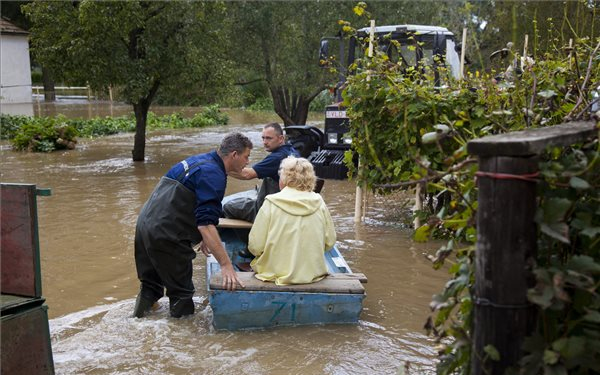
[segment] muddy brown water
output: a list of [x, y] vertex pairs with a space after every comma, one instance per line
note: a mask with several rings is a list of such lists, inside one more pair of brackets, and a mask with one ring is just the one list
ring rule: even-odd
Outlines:
[[[251, 163], [259, 160], [266, 155], [259, 140], [262, 124], [277, 118], [238, 111], [230, 111], [231, 125], [201, 129], [148, 133], [145, 163], [132, 163], [133, 134], [124, 134], [91, 140], [81, 139], [75, 150], [42, 154], [13, 152], [5, 142], [1, 144], [1, 182], [34, 183], [40, 188], [51, 188], [52, 196], [38, 198], [39, 229], [43, 294], [47, 301], [56, 374], [396, 374], [406, 361], [414, 373], [433, 373], [435, 365], [434, 343], [426, 337], [422, 327], [429, 313], [428, 305], [433, 294], [439, 292], [447, 279], [446, 271], [434, 271], [423, 255], [435, 252], [438, 244], [417, 244], [412, 241], [410, 230], [378, 218], [376, 212], [363, 223], [354, 224], [354, 183], [347, 181], [326, 180], [322, 194], [332, 213], [338, 237], [338, 247], [354, 271], [364, 273], [368, 278], [364, 307], [359, 324], [295, 327], [253, 331], [231, 332], [215, 331], [211, 325], [211, 310], [206, 305], [205, 262], [200, 254], [194, 262], [197, 313], [192, 317], [179, 320], [168, 318], [168, 302], [163, 299], [159, 310], [145, 319], [130, 318], [138, 287], [133, 256], [133, 233], [138, 212], [158, 180], [172, 165], [188, 155], [213, 150], [226, 132], [243, 131], [257, 145], [251, 155]], [[227, 194], [252, 188], [255, 182], [229, 179]]]

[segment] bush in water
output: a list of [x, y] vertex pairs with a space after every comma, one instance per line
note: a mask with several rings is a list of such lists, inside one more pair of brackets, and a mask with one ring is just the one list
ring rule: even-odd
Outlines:
[[37, 152], [49, 152], [62, 149], [74, 149], [77, 141], [76, 137], [78, 133], [77, 129], [72, 125], [66, 123], [64, 117], [60, 116], [56, 118], [32, 118], [30, 122], [24, 124], [15, 131], [11, 141], [12, 145], [15, 150], [23, 150]]
[[[14, 116], [2, 114], [0, 118], [0, 139], [10, 140], [15, 150], [25, 150], [35, 152], [49, 152], [61, 149], [71, 149], [75, 147], [77, 136], [89, 138], [135, 131], [135, 119], [133, 115], [115, 118], [110, 117], [86, 119], [66, 119], [62, 114], [55, 118], [47, 117]], [[191, 118], [185, 118], [179, 113], [162, 116], [157, 116], [149, 111], [148, 118], [148, 129], [167, 129], [196, 128], [228, 124], [228, 115], [221, 112], [218, 105], [212, 105], [206, 107]]]

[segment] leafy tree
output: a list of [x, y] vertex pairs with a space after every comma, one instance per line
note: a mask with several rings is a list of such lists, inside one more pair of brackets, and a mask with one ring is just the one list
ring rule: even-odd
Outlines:
[[0, 15], [4, 18], [8, 19], [12, 23], [17, 26], [23, 29], [28, 30], [31, 25], [21, 12], [20, 7], [25, 4], [30, 2], [28, 1], [11, 1], [9, 2], [3, 2], [2, 7], [0, 7]]
[[512, 52], [523, 52], [525, 35], [528, 35], [528, 53], [535, 58], [541, 58], [546, 51], [551, 48], [551, 42], [569, 45], [569, 39], [581, 39], [587, 37], [593, 38], [599, 35], [599, 31], [594, 23], [598, 18], [598, 12], [600, 8], [600, 0], [584, 0], [560, 2], [545, 0], [524, 2], [508, 1], [482, 2], [477, 1], [467, 2], [461, 10], [464, 26], [468, 27], [469, 32], [467, 52], [473, 56], [474, 67], [481, 70], [487, 70], [505, 65], [505, 61], [490, 60], [489, 56], [494, 52], [506, 48], [508, 42], [512, 43]]
[[221, 46], [219, 21], [224, 14], [222, 4], [214, 2], [185, 1], [169, 2], [137, 1], [100, 2], [85, 0], [81, 2], [39, 1], [24, 6], [25, 11], [32, 21], [32, 48], [38, 60], [62, 78], [84, 81], [88, 81], [91, 87], [98, 90], [111, 86], [119, 88], [128, 103], [132, 104], [136, 119], [136, 132], [132, 155], [134, 161], [143, 161], [145, 156], [145, 136], [148, 110], [160, 87], [181, 87], [185, 84], [199, 80], [210, 70], [218, 71]]
[[234, 51], [231, 58], [237, 62], [240, 84], [253, 83], [260, 79], [265, 81], [273, 101], [274, 109], [286, 125], [305, 124], [310, 104], [319, 93], [332, 86], [336, 81], [337, 77], [318, 67], [317, 61], [318, 57], [319, 40], [323, 37], [337, 35], [341, 30], [340, 19], [352, 23], [357, 21], [356, 27], [367, 26], [362, 19], [353, 12], [355, 6], [367, 9], [371, 17], [377, 19], [378, 25], [391, 24], [412, 24], [419, 23], [446, 26], [452, 29], [461, 24], [464, 2], [438, 2], [435, 7], [424, 7], [420, 1], [377, 1], [365, 3], [297, 1], [291, 2], [269, 1], [246, 1], [226, 3], [231, 13], [231, 33], [229, 50]]
[[268, 1], [247, 1], [227, 3], [232, 15], [231, 25], [230, 48], [235, 54], [232, 58], [237, 62], [244, 75], [239, 81], [245, 81], [247, 77], [264, 80], [272, 97], [275, 111], [281, 118], [285, 125], [306, 123], [310, 102], [332, 82], [334, 78], [318, 67], [318, 51], [320, 37], [337, 33], [337, 20], [345, 13], [351, 10], [351, 4], [332, 2], [318, 2], [298, 1], [290, 2]]

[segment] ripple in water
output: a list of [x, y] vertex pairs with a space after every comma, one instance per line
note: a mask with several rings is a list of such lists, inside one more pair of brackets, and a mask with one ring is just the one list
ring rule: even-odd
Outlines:
[[361, 320], [358, 325], [342, 325], [295, 327], [264, 330], [230, 332], [215, 331], [211, 325], [212, 314], [205, 297], [195, 297], [196, 315], [181, 319], [169, 318], [167, 298], [161, 299], [159, 308], [142, 319], [132, 318], [133, 299], [91, 308], [50, 321], [54, 359], [57, 374], [223, 374], [396, 374], [399, 368], [409, 361], [414, 374], [433, 373], [431, 361], [426, 358], [434, 355], [422, 335], [391, 335], [384, 326]]

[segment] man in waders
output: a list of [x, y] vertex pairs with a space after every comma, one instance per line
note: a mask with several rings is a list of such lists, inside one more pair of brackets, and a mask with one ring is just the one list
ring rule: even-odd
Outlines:
[[262, 179], [263, 181], [256, 197], [242, 197], [230, 200], [223, 205], [223, 212], [225, 217], [235, 219], [240, 219], [253, 222], [255, 217], [263, 202], [266, 195], [279, 192], [279, 168], [281, 161], [289, 156], [300, 157], [299, 153], [295, 150], [291, 144], [287, 143], [281, 126], [277, 123], [270, 123], [264, 126], [262, 133], [262, 139], [265, 150], [270, 153], [263, 160], [250, 167], [243, 168], [241, 172], [233, 172], [229, 175], [240, 180]]
[[240, 133], [232, 133], [224, 137], [217, 151], [192, 156], [174, 166], [163, 176], [139, 214], [135, 236], [135, 258], [138, 277], [141, 283], [141, 289], [137, 297], [134, 312], [135, 317], [143, 317], [151, 308], [154, 303], [163, 296], [165, 288], [170, 304], [170, 315], [177, 318], [194, 313], [192, 271], [192, 261], [196, 255], [192, 245], [200, 243], [200, 250], [207, 256], [212, 253], [220, 265], [223, 278], [223, 287], [229, 290], [235, 290], [237, 284], [244, 286], [237, 277], [231, 262], [223, 246], [216, 228], [222, 211], [221, 202], [225, 192], [228, 173], [240, 173], [248, 163], [252, 144], [248, 138]]

